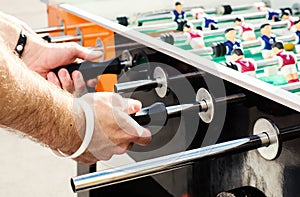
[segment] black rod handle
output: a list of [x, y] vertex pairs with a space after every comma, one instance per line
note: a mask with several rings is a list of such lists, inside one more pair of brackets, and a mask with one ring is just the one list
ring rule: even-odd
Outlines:
[[120, 74], [124, 67], [119, 58], [114, 58], [107, 61], [101, 62], [92, 62], [88, 61], [78, 64], [79, 63], [74, 63], [67, 65], [58, 67], [52, 70], [58, 77], [58, 71], [63, 68], [67, 69], [70, 75], [73, 71], [78, 70], [82, 73], [84, 79], [86, 80], [93, 79], [102, 74]]
[[138, 112], [130, 116], [138, 123], [142, 126], [150, 125], [153, 126], [161, 126], [166, 124], [167, 120], [167, 116], [168, 116], [166, 107], [164, 103], [160, 102], [156, 102], [148, 107], [143, 108]]

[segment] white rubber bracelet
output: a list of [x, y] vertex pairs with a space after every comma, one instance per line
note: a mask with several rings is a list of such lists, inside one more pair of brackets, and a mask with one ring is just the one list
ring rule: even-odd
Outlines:
[[84, 111], [86, 123], [86, 128], [85, 135], [83, 139], [82, 143], [78, 150], [71, 155], [67, 155], [63, 153], [59, 150], [54, 150], [52, 151], [56, 154], [55, 155], [66, 158], [70, 158], [73, 159], [78, 157], [85, 152], [91, 141], [93, 135], [94, 129], [94, 115], [93, 111], [91, 107], [88, 103], [83, 100], [79, 98], [75, 98], [74, 100], [74, 104], [77, 103], [79, 104]]

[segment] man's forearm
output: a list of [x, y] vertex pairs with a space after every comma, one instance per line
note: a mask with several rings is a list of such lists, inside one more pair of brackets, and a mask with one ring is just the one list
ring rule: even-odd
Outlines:
[[[48, 144], [50, 148], [54, 149], [58, 148], [65, 153], [73, 153], [80, 146], [81, 140], [77, 129], [81, 130], [86, 126], [79, 124], [75, 125], [75, 121], [84, 123], [81, 109], [76, 106], [73, 106], [73, 99], [71, 95], [51, 84], [35, 73], [31, 71], [16, 57], [12, 53], [3, 43], [3, 40], [0, 40], [0, 94], [0, 106], [1, 110], [0, 117], [0, 124], [7, 127], [20, 131], [29, 135], [36, 140], [44, 144]], [[81, 128], [75, 128], [79, 126]]]

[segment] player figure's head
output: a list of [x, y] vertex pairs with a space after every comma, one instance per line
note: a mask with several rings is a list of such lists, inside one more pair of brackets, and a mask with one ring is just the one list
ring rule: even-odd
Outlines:
[[224, 32], [226, 40], [230, 40], [230, 41], [234, 42], [236, 38], [236, 30], [233, 28], [227, 28]]
[[231, 59], [234, 61], [236, 61], [241, 58], [244, 58], [244, 53], [242, 49], [240, 48], [236, 48], [232, 50], [231, 55]]
[[237, 17], [236, 19], [235, 17], [234, 24], [238, 26], [239, 25], [241, 25], [244, 21], [245, 20], [241, 17]]
[[284, 51], [284, 46], [282, 42], [275, 42], [272, 46], [272, 50], [274, 54], [277, 54], [283, 51]]
[[269, 35], [267, 36], [271, 35], [271, 32], [272, 28], [270, 24], [269, 23], [265, 23], [260, 26], [260, 30], [262, 35]]
[[175, 8], [178, 13], [180, 13], [182, 10], [182, 3], [180, 2], [176, 2], [175, 4]]

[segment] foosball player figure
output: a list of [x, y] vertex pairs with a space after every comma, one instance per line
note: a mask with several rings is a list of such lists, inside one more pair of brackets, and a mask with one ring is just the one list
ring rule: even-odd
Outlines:
[[288, 30], [292, 30], [296, 19], [291, 16], [289, 12], [285, 11], [283, 12], [282, 12], [281, 16], [281, 20], [284, 21], [288, 21]]
[[182, 4], [180, 2], [176, 2], [175, 5], [175, 9], [171, 12], [173, 20], [178, 24], [177, 32], [178, 31], [183, 31], [183, 28], [187, 21], [186, 20], [186, 14], [184, 10], [182, 8]]
[[202, 30], [198, 29], [194, 29], [192, 24], [186, 23], [183, 29], [184, 33], [185, 36], [186, 34], [187, 38], [186, 42], [191, 45], [192, 48], [195, 49], [201, 48], [205, 47], [205, 45], [203, 37], [204, 37], [203, 34]]
[[251, 58], [245, 58], [243, 50], [240, 48], [236, 48], [232, 50], [232, 54], [231, 61], [226, 63], [226, 66], [239, 71], [239, 72], [244, 73], [250, 76], [255, 77], [256, 77], [256, 70], [257, 66], [255, 61]]
[[279, 63], [279, 68], [284, 76], [286, 80], [288, 83], [299, 82], [299, 79], [296, 65], [297, 63], [297, 62], [296, 58], [293, 53], [287, 52], [284, 50], [284, 46], [282, 42], [277, 42], [273, 44], [272, 49], [274, 53], [278, 59]]
[[294, 43], [295, 45], [295, 49], [296, 53], [298, 53], [299, 55], [300, 51], [300, 18], [298, 21], [297, 19], [294, 23], [294, 27], [295, 33], [294, 32], [295, 37], [295, 41]]
[[202, 29], [204, 29], [213, 30], [218, 29], [218, 22], [210, 16], [204, 12], [205, 11], [201, 8], [193, 8], [192, 10], [191, 8], [191, 12], [195, 19], [196, 19], [202, 22]]
[[240, 48], [241, 47], [241, 43], [240, 40], [236, 39], [236, 30], [233, 28], [227, 28], [224, 33], [225, 35], [226, 41], [224, 43], [226, 46], [226, 53], [225, 57], [227, 61], [230, 61], [231, 57], [232, 50], [236, 48]]
[[276, 37], [275, 35], [271, 33], [272, 28], [270, 24], [268, 23], [264, 23], [266, 24], [261, 25], [260, 29], [261, 33], [261, 37], [260, 35], [259, 39], [261, 42], [262, 49], [261, 53], [263, 58], [266, 59], [274, 58], [273, 57], [272, 46], [276, 41]]
[[238, 27], [238, 37], [242, 38], [245, 41], [255, 40], [256, 38], [256, 34], [255, 36], [254, 28], [250, 25], [252, 24], [249, 24], [245, 23], [244, 19], [242, 17], [238, 17], [234, 20], [234, 24]]
[[268, 12], [267, 19], [270, 20], [274, 21], [275, 22], [280, 21], [280, 13], [268, 8], [267, 10]]
[[203, 20], [202, 25], [203, 29], [215, 30], [218, 29], [218, 22], [214, 19], [208, 16], [204, 16], [206, 17], [203, 17]]

